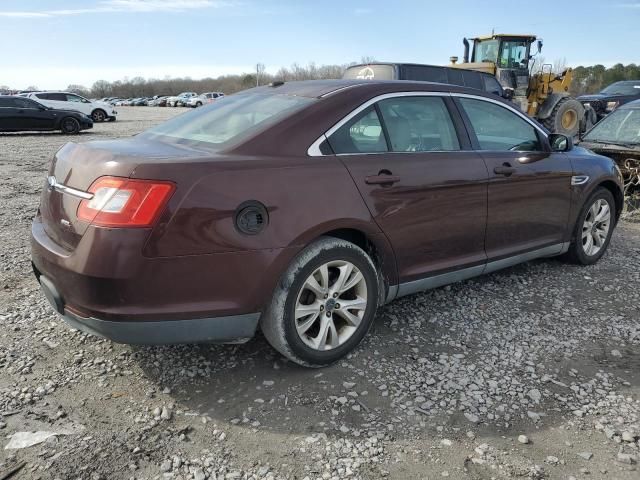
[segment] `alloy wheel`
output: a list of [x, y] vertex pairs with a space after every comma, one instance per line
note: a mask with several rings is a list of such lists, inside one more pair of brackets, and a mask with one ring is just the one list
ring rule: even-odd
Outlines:
[[582, 244], [585, 254], [589, 256], [594, 256], [603, 248], [607, 239], [611, 223], [611, 209], [607, 200], [600, 198], [594, 202], [588, 211], [582, 227]]
[[306, 345], [316, 350], [323, 351], [335, 349], [346, 342], [356, 331], [363, 319], [368, 303], [368, 293], [365, 278], [357, 267], [348, 261], [337, 260], [323, 264], [318, 268], [306, 279], [297, 296], [294, 315], [295, 327], [297, 334]]

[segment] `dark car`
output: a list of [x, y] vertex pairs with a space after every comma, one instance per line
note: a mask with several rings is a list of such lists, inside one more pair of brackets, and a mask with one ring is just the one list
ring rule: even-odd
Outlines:
[[55, 154], [32, 227], [32, 259], [34, 271], [53, 308], [74, 328], [126, 343], [238, 342], [252, 337], [259, 326], [273, 347], [300, 365], [323, 366], [339, 359], [357, 346], [371, 325], [378, 306], [402, 296], [480, 275], [536, 258], [567, 254], [572, 261], [589, 265], [603, 257], [623, 203], [621, 182], [613, 161], [580, 148], [563, 135], [550, 135], [509, 103], [477, 90], [434, 83], [327, 80], [271, 84], [232, 95], [174, 118], [132, 138], [66, 145]]
[[494, 76], [487, 73], [457, 68], [432, 65], [404, 63], [372, 63], [349, 66], [343, 75], [343, 79], [386, 80], [404, 80], [436, 82], [468, 87], [485, 91], [508, 99], [512, 97], [512, 92], [505, 91], [502, 86]]
[[623, 176], [626, 205], [629, 210], [634, 210], [640, 208], [640, 99], [622, 105], [583, 135], [581, 145], [597, 153], [611, 158], [615, 161]]
[[91, 118], [77, 111], [53, 109], [28, 98], [16, 96], [0, 96], [0, 131], [5, 132], [30, 131], [45, 131], [60, 130], [66, 134], [75, 134], [82, 130], [93, 128], [93, 122]]
[[640, 79], [633, 81], [622, 81], [616, 82], [610, 85], [597, 94], [589, 95], [582, 95], [576, 99], [585, 105], [590, 105], [596, 112], [599, 120], [620, 106], [634, 100], [640, 99]]

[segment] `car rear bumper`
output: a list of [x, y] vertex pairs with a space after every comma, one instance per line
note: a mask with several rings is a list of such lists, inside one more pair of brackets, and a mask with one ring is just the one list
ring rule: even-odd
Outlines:
[[253, 337], [261, 314], [257, 313], [207, 318], [153, 321], [130, 321], [124, 320], [114, 321], [82, 316], [67, 308], [63, 299], [52, 281], [44, 275], [38, 275], [36, 269], [36, 275], [45, 296], [54, 309], [71, 327], [87, 333], [111, 340], [117, 343], [147, 345], [202, 343], [242, 343]]

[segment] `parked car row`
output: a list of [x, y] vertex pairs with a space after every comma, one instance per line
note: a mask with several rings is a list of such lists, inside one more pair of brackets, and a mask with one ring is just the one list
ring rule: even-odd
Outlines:
[[203, 93], [199, 95], [194, 92], [184, 92], [178, 95], [172, 96], [167, 95], [150, 97], [127, 98], [125, 99], [114, 97], [107, 97], [99, 100], [114, 106], [132, 106], [189, 107], [196, 108], [212, 102], [219, 98], [223, 97], [225, 93], [219, 92], [211, 92]]

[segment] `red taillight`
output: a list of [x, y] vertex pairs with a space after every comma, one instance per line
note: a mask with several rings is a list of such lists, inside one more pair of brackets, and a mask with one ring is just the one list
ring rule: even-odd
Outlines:
[[79, 219], [98, 226], [111, 227], [147, 227], [153, 224], [163, 209], [175, 188], [174, 183], [146, 180], [136, 180], [118, 177], [99, 177], [88, 190], [95, 196], [89, 200], [82, 200], [78, 208], [77, 215]]

